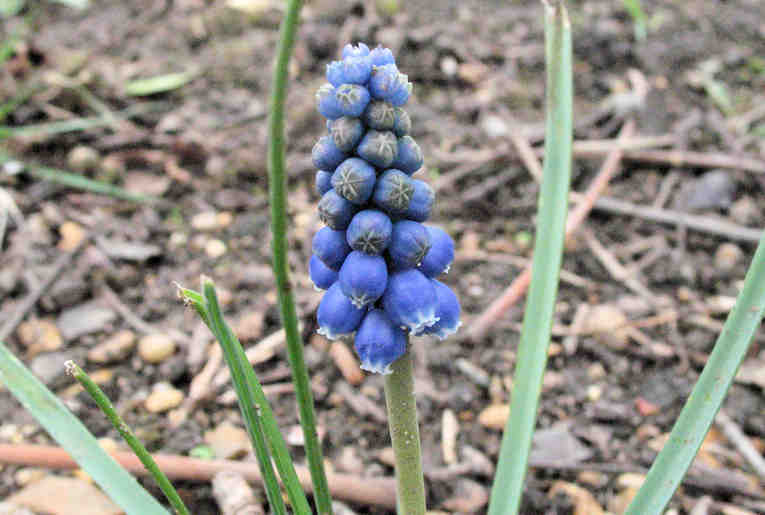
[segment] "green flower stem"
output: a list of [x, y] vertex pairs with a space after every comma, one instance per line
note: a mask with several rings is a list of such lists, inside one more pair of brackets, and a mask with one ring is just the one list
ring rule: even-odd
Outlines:
[[408, 343], [406, 353], [391, 365], [392, 373], [385, 376], [385, 389], [389, 428], [394, 452], [397, 484], [398, 515], [425, 515], [426, 505], [416, 404], [414, 392], [413, 363], [410, 345]]
[[651, 467], [644, 483], [628, 508], [626, 515], [650, 515], [662, 513], [685, 475], [700, 447], [720, 407], [763, 317], [765, 310], [765, 234], [760, 241], [746, 276], [744, 286], [733, 309], [729, 314], [713, 350], [670, 435], [668, 440]]
[[539, 216], [532, 265], [532, 276], [524, 314], [511, 400], [511, 413], [504, 432], [498, 465], [491, 494], [489, 515], [509, 515], [517, 513], [520, 505], [550, 338], [562, 256], [572, 155], [572, 53], [570, 24], [563, 2], [545, 2], [546, 65], [547, 73], [545, 163], [539, 201]]
[[112, 424], [117, 430], [152, 476], [176, 512], [181, 515], [190, 515], [188, 510], [170, 481], [160, 469], [150, 454], [133, 432], [116, 411], [109, 399], [95, 382], [73, 361], [67, 361], [65, 365], [68, 373], [74, 377], [83, 387], [93, 399]]
[[323, 458], [316, 427], [313, 398], [307, 368], [305, 364], [295, 305], [291, 289], [287, 258], [287, 229], [285, 156], [284, 111], [287, 89], [289, 60], [293, 49], [302, 1], [290, 0], [282, 23], [273, 78], [268, 126], [269, 141], [268, 160], [273, 262], [273, 267], [276, 280], [281, 316], [285, 331], [288, 358], [293, 374], [293, 380], [305, 442], [305, 448], [314, 489], [314, 496], [318, 513], [322, 515], [332, 514], [331, 500], [323, 463]]

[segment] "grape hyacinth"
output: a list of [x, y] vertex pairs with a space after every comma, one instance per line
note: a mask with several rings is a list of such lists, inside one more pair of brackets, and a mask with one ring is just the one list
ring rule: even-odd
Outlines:
[[423, 153], [411, 133], [411, 120], [404, 107], [413, 89], [406, 75], [400, 73], [391, 50], [380, 46], [371, 50], [363, 43], [344, 46], [342, 59], [327, 65], [327, 83], [320, 87], [316, 95], [318, 112], [327, 118], [327, 132], [314, 146], [312, 156], [316, 169], [316, 189], [321, 197], [318, 207], [320, 219], [327, 225], [314, 236], [309, 272], [317, 289], [326, 290], [317, 312], [318, 332], [331, 339], [355, 334], [355, 347], [364, 370], [386, 374], [391, 372], [390, 365], [406, 352], [407, 335], [430, 334], [442, 339], [454, 333], [459, 326], [460, 307], [456, 295], [436, 278], [447, 271], [454, 257], [454, 242], [441, 228], [424, 225], [433, 210], [435, 192], [425, 181], [411, 177], [423, 166]]

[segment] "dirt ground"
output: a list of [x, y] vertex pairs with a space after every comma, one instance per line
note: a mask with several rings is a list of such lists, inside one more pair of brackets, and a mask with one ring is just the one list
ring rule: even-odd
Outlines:
[[[29, 295], [42, 294], [5, 341], [99, 437], [119, 438], [85, 395], [72, 388], [62, 363], [73, 358], [97, 376], [123, 415], [153, 452], [198, 456], [229, 453], [209, 431], [243, 424], [226, 382], [201, 373], [215, 369], [210, 334], [176, 296], [176, 283], [196, 288], [201, 273], [216, 280], [228, 318], [246, 346], [262, 345], [255, 366], [285, 432], [294, 432], [298, 420], [283, 348], [263, 346], [263, 339], [280, 329], [275, 287], [270, 270], [266, 164], [266, 116], [272, 58], [283, 8], [279, 0], [212, 2], [202, 0], [106, 1], [80, 11], [52, 2], [30, 2], [17, 16], [3, 20], [1, 44], [14, 43], [0, 70], [1, 124], [14, 129], [1, 148], [14, 158], [0, 169], [0, 186], [19, 208], [0, 244], [0, 326], [5, 326]], [[622, 513], [662, 444], [702, 368], [746, 272], [765, 218], [765, 9], [758, 0], [643, 1], [648, 37], [639, 40], [621, 1], [583, 0], [569, 3], [574, 32], [576, 140], [573, 191], [584, 191], [593, 180], [621, 129], [634, 120], [636, 129], [608, 189], [567, 245], [550, 354], [522, 513]], [[434, 223], [445, 227], [458, 243], [458, 257], [445, 281], [457, 290], [464, 310], [463, 330], [448, 341], [417, 340], [418, 395], [429, 506], [446, 513], [484, 513], [511, 388], [523, 301], [508, 309], [480, 339], [467, 336], [472, 323], [526, 266], [534, 237], [537, 184], [512, 141], [526, 141], [541, 151], [544, 91], [542, 9], [538, 2], [404, 2], [392, 17], [371, 3], [318, 0], [306, 4], [291, 69], [287, 124], [293, 278], [326, 458], [335, 470], [359, 476], [392, 476], [381, 376], [361, 376], [348, 351], [315, 335], [314, 313], [319, 297], [306, 277], [311, 237], [319, 227], [309, 150], [324, 128], [313, 101], [325, 66], [348, 40], [390, 46], [416, 88], [408, 106], [415, 136], [426, 156], [424, 176], [438, 192]], [[688, 478], [671, 503], [672, 514], [765, 513], [764, 483], [716, 424]], [[723, 409], [755, 449], [765, 450], [765, 356], [759, 334]], [[0, 442], [51, 443], [49, 438], [5, 391], [0, 391]], [[40, 179], [38, 164], [164, 199], [156, 205], [124, 200]], [[220, 513], [209, 482], [175, 482], [194, 514]], [[0, 499], [29, 486], [32, 467], [0, 467]], [[136, 95], [134, 79], [186, 73], [174, 88], [147, 96]], [[51, 123], [84, 119], [98, 123], [66, 131]], [[387, 513], [382, 508], [348, 504], [357, 513]], [[301, 443], [291, 438], [294, 457], [304, 462]], [[56, 282], [41, 291], [41, 282], [53, 273]], [[65, 267], [55, 263], [68, 252], [74, 252]], [[243, 460], [244, 445], [228, 455]]]

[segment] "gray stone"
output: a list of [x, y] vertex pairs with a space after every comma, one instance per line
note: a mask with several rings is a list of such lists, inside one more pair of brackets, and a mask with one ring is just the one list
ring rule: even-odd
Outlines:
[[66, 340], [72, 340], [84, 335], [104, 330], [108, 324], [112, 322], [116, 319], [117, 315], [113, 310], [96, 301], [92, 301], [64, 311], [58, 318], [57, 325]]

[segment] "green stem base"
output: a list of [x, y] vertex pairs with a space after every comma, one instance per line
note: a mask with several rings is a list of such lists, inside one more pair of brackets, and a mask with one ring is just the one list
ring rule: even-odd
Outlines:
[[398, 510], [399, 515], [424, 515], [426, 511], [425, 493], [416, 405], [414, 393], [413, 362], [410, 344], [406, 353], [391, 365], [392, 373], [385, 377], [385, 391], [390, 433], [395, 456], [396, 467]]

